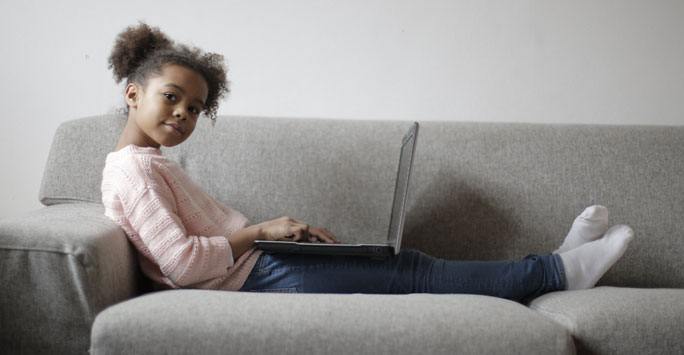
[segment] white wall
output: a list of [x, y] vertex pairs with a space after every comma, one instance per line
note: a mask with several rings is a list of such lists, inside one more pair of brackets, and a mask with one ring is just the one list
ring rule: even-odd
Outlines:
[[447, 120], [627, 124], [684, 125], [684, 1], [457, 1], [453, 0], [237, 1], [74, 1], [4, 1], [0, 4], [2, 57], [0, 98], [2, 105], [0, 218], [39, 208], [37, 196], [54, 129], [62, 122], [77, 117], [111, 112], [122, 105], [122, 86], [115, 85], [106, 62], [115, 37], [122, 29], [142, 19], [180, 41], [226, 55], [233, 93], [220, 109], [220, 114], [318, 117], [322, 118]]

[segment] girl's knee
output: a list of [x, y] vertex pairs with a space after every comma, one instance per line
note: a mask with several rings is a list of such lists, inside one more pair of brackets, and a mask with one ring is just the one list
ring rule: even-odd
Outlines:
[[407, 262], [411, 262], [413, 264], [418, 264], [425, 263], [429, 264], [433, 263], [437, 259], [419, 250], [413, 249], [402, 249], [398, 255]]

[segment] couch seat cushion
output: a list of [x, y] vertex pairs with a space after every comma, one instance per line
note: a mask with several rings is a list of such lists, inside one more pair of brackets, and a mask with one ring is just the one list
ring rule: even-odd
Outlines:
[[561, 323], [571, 331], [579, 354], [684, 354], [684, 333], [682, 327], [684, 323], [684, 289], [648, 289], [604, 287], [586, 290], [549, 293], [532, 301], [529, 307]]
[[153, 353], [176, 354], [225, 354], [361, 354], [365, 353], [382, 354], [504, 354], [569, 354], [574, 352], [574, 345], [567, 329], [552, 320], [517, 303], [492, 297], [468, 295], [382, 295], [286, 294], [191, 290], [174, 290], [152, 293], [112, 306], [98, 315], [93, 326], [91, 344], [91, 354], [148, 354]]

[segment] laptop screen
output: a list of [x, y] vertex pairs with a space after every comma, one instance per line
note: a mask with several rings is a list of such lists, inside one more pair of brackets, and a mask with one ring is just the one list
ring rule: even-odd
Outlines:
[[408, 190], [408, 186], [412, 163], [415, 150], [415, 144], [417, 136], [419, 123], [415, 122], [411, 127], [402, 140], [402, 145], [397, 175], [395, 190], [390, 222], [388, 237], [388, 244], [395, 247], [395, 253], [399, 253], [399, 248], [403, 231], [405, 209]]

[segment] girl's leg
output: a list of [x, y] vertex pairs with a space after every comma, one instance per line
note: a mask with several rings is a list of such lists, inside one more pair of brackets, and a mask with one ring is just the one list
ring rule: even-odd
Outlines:
[[462, 293], [486, 295], [518, 300], [565, 288], [565, 280], [559, 255], [531, 256], [519, 261], [449, 261], [435, 258], [415, 250], [403, 250], [399, 255], [382, 260], [377, 260], [361, 257], [329, 256], [285, 254], [262, 254], [254, 269], [243, 287], [241, 291], [270, 291], [316, 293], [373, 293], [386, 294], [425, 293]]
[[414, 250], [404, 250], [399, 255], [383, 260], [376, 260], [358, 257], [274, 254], [263, 254], [243, 287], [243, 291], [270, 290], [315, 293], [463, 293], [487, 295], [517, 300], [529, 297], [535, 297], [548, 292], [567, 289], [574, 290], [591, 288], [610, 267], [623, 255], [634, 236], [632, 229], [623, 225], [615, 226], [606, 232], [608, 211], [602, 206], [589, 206], [574, 222], [563, 244], [554, 254], [541, 256], [531, 255], [520, 261], [450, 261], [438, 259]]

